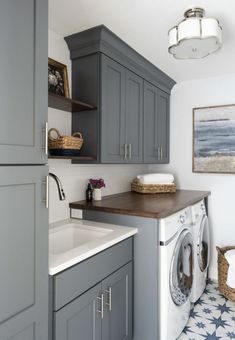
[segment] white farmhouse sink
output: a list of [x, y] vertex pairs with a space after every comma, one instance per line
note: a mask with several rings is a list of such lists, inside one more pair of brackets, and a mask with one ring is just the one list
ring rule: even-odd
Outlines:
[[53, 275], [75, 264], [80, 262], [117, 243], [137, 233], [137, 229], [133, 228], [116, 225], [102, 223], [90, 221], [71, 219], [59, 222], [50, 225], [49, 234], [49, 274]]
[[105, 236], [114, 230], [95, 227], [90, 227], [88, 226], [84, 227], [77, 223], [68, 223], [50, 233], [49, 240], [49, 245], [51, 254], [55, 255], [63, 253], [87, 243], [97, 240]]

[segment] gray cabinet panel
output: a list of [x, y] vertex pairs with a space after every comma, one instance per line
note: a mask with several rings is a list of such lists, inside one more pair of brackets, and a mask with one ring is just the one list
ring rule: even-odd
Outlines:
[[116, 272], [111, 275], [102, 282], [102, 289], [105, 294], [105, 310], [104, 317], [102, 325], [102, 340], [132, 340], [132, 262], [131, 262], [120, 269]]
[[144, 86], [144, 163], [167, 163], [169, 160], [169, 104], [170, 96], [166, 93], [157, 88], [151, 84], [145, 81]]
[[139, 77], [130, 71], [126, 70], [126, 117], [125, 121], [126, 133], [126, 141], [128, 148], [127, 163], [142, 163], [142, 156], [143, 152], [142, 147], [142, 139], [143, 131], [142, 133], [143, 123], [143, 79]]
[[102, 141], [101, 148], [101, 161], [104, 163], [142, 163], [142, 147], [143, 93], [143, 79], [132, 73], [116, 62], [102, 54], [101, 71], [101, 81], [102, 85], [101, 90], [101, 123], [102, 121], [101, 136]]
[[2, 77], [0, 96], [1, 107], [0, 112], [0, 164], [39, 163], [46, 163], [46, 154], [42, 147], [45, 143], [45, 126], [47, 118], [47, 6], [47, 0], [4, 0], [1, 2], [0, 21], [0, 37], [1, 45], [5, 47], [0, 49], [0, 72]]
[[101, 340], [101, 314], [97, 310], [101, 310], [101, 305], [100, 300], [96, 299], [101, 296], [101, 284], [99, 284], [94, 287], [72, 302], [63, 308], [59, 311], [55, 313], [55, 336], [56, 340]]
[[[35, 192], [35, 184], [30, 182], [20, 184], [18, 183], [14, 185], [11, 183], [0, 187], [0, 202], [1, 200], [0, 211], [1, 221], [4, 221], [1, 227], [0, 250], [0, 272], [5, 274], [1, 277], [0, 284], [0, 300], [5, 307], [0, 309], [0, 322], [2, 322], [34, 304], [35, 284], [34, 272], [35, 252], [35, 231], [36, 233], [34, 200]], [[14, 213], [10, 213], [9, 208], [9, 202], [11, 211], [13, 209]]]
[[159, 89], [158, 92], [158, 120], [157, 122], [158, 128], [157, 132], [158, 144], [160, 148], [160, 158], [159, 163], [165, 163], [169, 162], [169, 114], [170, 96], [166, 93]]
[[47, 339], [47, 330], [48, 320], [47, 316], [48, 306], [48, 210], [42, 201], [45, 197], [45, 184], [43, 184], [48, 173], [47, 166], [7, 167], [0, 167], [0, 206], [1, 226], [0, 249], [0, 270], [1, 274], [0, 287], [0, 299], [1, 303], [0, 310], [0, 339], [23, 339], [30, 339], [31, 329], [29, 325], [33, 327], [33, 340]]
[[101, 145], [101, 160], [105, 163], [119, 163], [123, 160], [125, 137], [125, 70], [122, 66], [111, 59], [103, 55], [101, 65], [102, 78], [101, 83], [101, 109], [102, 113], [101, 124], [101, 134], [102, 138]]
[[158, 102], [158, 89], [151, 84], [145, 81], [144, 84], [144, 163], [153, 163], [157, 162], [157, 124]]
[[11, 337], [6, 339], [8, 340], [33, 340], [35, 339], [34, 334], [35, 329], [34, 324], [20, 331], [16, 334], [12, 336], [9, 336]]

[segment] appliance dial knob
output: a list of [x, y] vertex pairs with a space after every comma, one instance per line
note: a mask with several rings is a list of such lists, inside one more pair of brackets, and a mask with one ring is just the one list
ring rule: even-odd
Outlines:
[[180, 215], [180, 221], [182, 224], [185, 223], [185, 219], [184, 215]]

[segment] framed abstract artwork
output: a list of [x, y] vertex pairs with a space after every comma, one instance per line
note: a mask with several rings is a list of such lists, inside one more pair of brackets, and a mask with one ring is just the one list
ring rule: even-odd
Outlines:
[[235, 173], [235, 105], [224, 105], [222, 106], [199, 107], [193, 109], [193, 172], [214, 173]]

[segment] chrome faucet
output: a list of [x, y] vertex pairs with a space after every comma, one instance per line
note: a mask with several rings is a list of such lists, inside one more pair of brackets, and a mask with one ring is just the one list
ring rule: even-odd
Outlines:
[[58, 188], [59, 198], [61, 200], [65, 200], [65, 194], [60, 181], [58, 177], [53, 173], [49, 173], [49, 177], [50, 176], [54, 179], [56, 183]]

